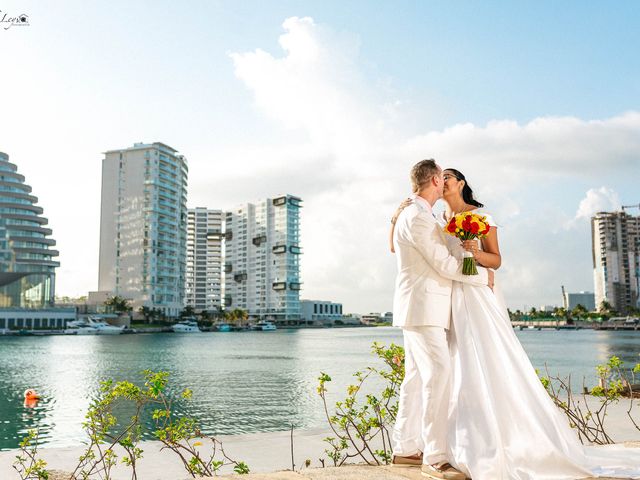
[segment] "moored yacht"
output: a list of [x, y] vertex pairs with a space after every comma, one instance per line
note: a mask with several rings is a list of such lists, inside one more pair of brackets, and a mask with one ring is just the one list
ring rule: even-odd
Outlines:
[[67, 327], [64, 331], [65, 334], [88, 335], [107, 335], [120, 334], [124, 331], [124, 326], [117, 326], [111, 325], [104, 321], [98, 318], [86, 317], [88, 318], [74, 321], [68, 322]]
[[185, 320], [177, 323], [172, 326], [172, 330], [177, 333], [200, 333], [202, 332], [199, 328], [196, 321], [192, 320]]
[[123, 333], [125, 326], [117, 326], [111, 325], [104, 321], [99, 319], [95, 319], [91, 317], [88, 317], [89, 321], [89, 326], [97, 329], [97, 334], [102, 335], [112, 335], [119, 334]]
[[273, 331], [277, 329], [276, 324], [270, 321], [260, 321], [255, 324], [255, 330], [266, 331]]
[[216, 325], [217, 331], [222, 332], [230, 332], [231, 330], [231, 325], [228, 323], [220, 323]]

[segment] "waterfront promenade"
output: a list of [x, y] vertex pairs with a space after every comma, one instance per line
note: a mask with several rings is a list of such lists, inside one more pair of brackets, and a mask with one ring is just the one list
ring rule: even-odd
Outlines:
[[[334, 480], [369, 479], [384, 480], [423, 479], [417, 469], [382, 467], [352, 466], [337, 468], [323, 468], [320, 459], [324, 459], [324, 465], [328, 467], [333, 464], [326, 456], [324, 452], [326, 445], [322, 440], [331, 433], [327, 428], [294, 431], [293, 444], [293, 456], [296, 472], [292, 471], [290, 431], [221, 436], [217, 438], [222, 441], [226, 453], [233, 459], [245, 461], [250, 467], [252, 474], [237, 477], [252, 480], [292, 480], [297, 479]], [[149, 441], [142, 443], [143, 457], [139, 462], [138, 477], [143, 480], [185, 480], [190, 477], [183, 468], [177, 456], [171, 452], [161, 451], [159, 442]], [[628, 400], [624, 400], [611, 406], [607, 416], [608, 431], [616, 442], [623, 443], [630, 448], [640, 448], [640, 432], [634, 427], [627, 417]], [[43, 448], [40, 456], [48, 462], [48, 468], [56, 472], [69, 472], [77, 463], [77, 459], [83, 451], [83, 446], [61, 448]], [[11, 466], [18, 450], [0, 451], [0, 479], [5, 480], [19, 480], [18, 476]], [[130, 472], [123, 465], [117, 465], [113, 480], [124, 480], [130, 478]], [[68, 480], [68, 478], [56, 473], [50, 480]], [[310, 468], [304, 467], [306, 460], [310, 460]]]

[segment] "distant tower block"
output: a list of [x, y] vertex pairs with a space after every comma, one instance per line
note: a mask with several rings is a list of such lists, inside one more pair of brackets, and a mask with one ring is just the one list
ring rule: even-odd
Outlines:
[[99, 291], [132, 299], [135, 311], [143, 306], [157, 309], [168, 316], [176, 317], [183, 310], [186, 261], [187, 189], [188, 166], [186, 158], [166, 144], [156, 142], [151, 144], [137, 143], [131, 148], [107, 151], [103, 160], [100, 229]]

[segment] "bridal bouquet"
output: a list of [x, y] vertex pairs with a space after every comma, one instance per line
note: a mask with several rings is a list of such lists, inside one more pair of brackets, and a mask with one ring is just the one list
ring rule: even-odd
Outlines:
[[[464, 241], [483, 238], [488, 234], [490, 227], [485, 216], [468, 212], [462, 212], [452, 217], [445, 228], [445, 232]], [[464, 256], [462, 273], [465, 275], [478, 275], [476, 261], [471, 252], [465, 251]]]

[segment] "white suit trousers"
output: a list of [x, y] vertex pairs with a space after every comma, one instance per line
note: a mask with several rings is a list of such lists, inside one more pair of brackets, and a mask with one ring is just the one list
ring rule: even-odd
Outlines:
[[394, 456], [409, 456], [423, 452], [423, 464], [434, 464], [447, 460], [447, 435], [448, 413], [451, 379], [451, 362], [446, 331], [443, 327], [429, 326], [403, 327], [405, 355], [405, 377], [400, 389], [399, 408], [392, 437]]

